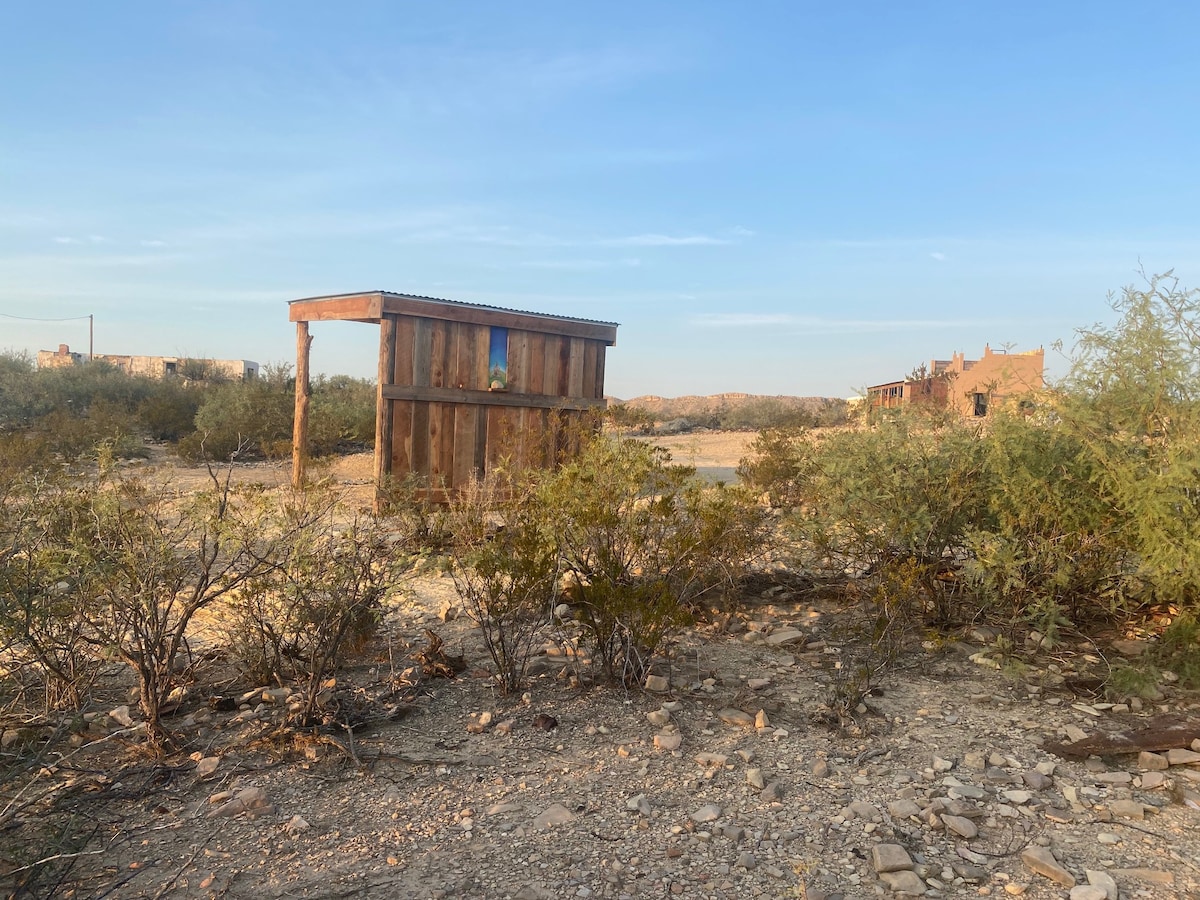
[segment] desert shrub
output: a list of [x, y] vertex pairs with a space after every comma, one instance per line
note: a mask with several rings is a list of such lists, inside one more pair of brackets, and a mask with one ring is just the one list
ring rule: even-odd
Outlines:
[[8, 432], [0, 431], [0, 502], [11, 488], [15, 487], [24, 476], [32, 474], [45, 474], [61, 469], [61, 459], [55, 452], [45, 434], [26, 430]]
[[328, 496], [318, 492], [316, 496], [299, 497], [296, 503], [278, 512], [283, 517], [274, 529], [288, 538], [278, 544], [276, 563], [251, 577], [227, 602], [225, 634], [235, 661], [244, 671], [261, 681], [300, 682], [305, 701], [298, 715], [301, 725], [317, 724], [323, 699], [322, 684], [352, 653], [361, 652], [378, 630], [384, 597], [396, 589], [413, 559], [406, 547], [396, 545], [385, 522], [365, 514], [356, 515], [347, 523], [339, 524], [337, 508]]
[[626, 404], [612, 404], [605, 409], [605, 418], [619, 434], [636, 432], [644, 434], [650, 433], [653, 429], [655, 422], [654, 415], [647, 410], [639, 407], [632, 407]]
[[791, 521], [810, 554], [808, 565], [857, 575], [878, 574], [893, 566], [916, 567], [920, 574], [921, 604], [934, 621], [952, 621], [964, 613], [952, 592], [953, 582], [945, 578], [965, 549], [968, 533], [987, 527], [989, 486], [978, 430], [959, 423], [931, 425], [922, 417], [897, 414], [877, 423], [874, 427], [828, 435], [814, 447], [811, 473], [802, 497], [804, 506], [795, 513]]
[[340, 375], [317, 377], [312, 384], [312, 404], [310, 426], [310, 438], [314, 455], [334, 452], [344, 446], [369, 447], [374, 445], [377, 407], [377, 387], [372, 381]]
[[88, 492], [44, 476], [26, 474], [9, 483], [0, 503], [0, 632], [0, 654], [4, 659], [5, 678], [21, 697], [36, 690], [43, 712], [64, 708], [79, 709], [85, 702], [99, 669], [74, 579], [70, 537], [74, 521], [89, 504]]
[[1094, 464], [1080, 439], [1054, 417], [1005, 415], [994, 417], [982, 440], [987, 470], [989, 517], [985, 524], [969, 531], [963, 574], [984, 609], [1015, 623], [1026, 622], [1052, 641], [1060, 617], [1077, 625], [1126, 612], [1133, 601], [1137, 561], [1123, 538], [1123, 520], [1095, 477]]
[[204, 398], [204, 390], [179, 380], [169, 379], [163, 381], [154, 392], [140, 403], [137, 409], [137, 419], [150, 438], [157, 441], [176, 442], [194, 432], [196, 415]]
[[27, 354], [8, 351], [0, 354], [0, 431], [11, 429], [24, 425], [36, 417], [37, 413], [32, 382], [35, 375], [34, 360]]
[[1149, 582], [1160, 601], [1176, 604], [1186, 611], [1198, 607], [1200, 578], [1200, 290], [1184, 290], [1170, 273], [1149, 278], [1144, 288], [1127, 287], [1110, 301], [1120, 320], [1109, 328], [1098, 325], [1081, 331], [1058, 411], [1063, 426], [1084, 446], [1098, 488], [1110, 499], [1126, 546], [1137, 556], [1139, 574]]
[[759, 432], [748, 448], [748, 455], [738, 462], [737, 475], [741, 482], [761, 494], [766, 494], [773, 507], [789, 507], [797, 505], [802, 501], [806, 481], [810, 474], [813, 451], [812, 445], [804, 429], [768, 428]]
[[759, 430], [772, 428], [789, 429], [810, 428], [818, 423], [817, 417], [810, 409], [775, 398], [763, 397], [753, 399], [734, 407], [726, 407], [720, 411], [717, 427], [729, 430]]
[[597, 437], [584, 443], [580, 454], [543, 482], [540, 495], [560, 545], [564, 571], [586, 639], [606, 676], [634, 682], [642, 677], [647, 660], [674, 629], [690, 619], [699, 603], [733, 584], [762, 545], [762, 511], [740, 490], [720, 486], [708, 488], [697, 481], [691, 468], [671, 464], [667, 453], [638, 441]]
[[258, 455], [276, 459], [291, 452], [294, 395], [284, 379], [259, 378], [242, 382], [228, 382], [208, 389], [195, 415], [195, 431], [178, 442], [177, 451], [184, 458], [190, 460], [225, 460], [241, 455]]
[[450, 504], [448, 523], [453, 537], [452, 554], [454, 584], [468, 616], [479, 626], [502, 693], [509, 694], [522, 688], [533, 644], [547, 624], [555, 604], [562, 565], [557, 540], [539, 502], [533, 481], [526, 477], [511, 478], [501, 471], [469, 485]]
[[179, 498], [167, 487], [152, 487], [137, 480], [106, 477], [90, 495], [87, 507], [75, 523], [70, 541], [72, 574], [90, 635], [99, 650], [124, 662], [137, 678], [140, 706], [146, 718], [148, 741], [158, 747], [169, 739], [160, 714], [177, 681], [177, 662], [186, 646], [189, 629], [197, 614], [256, 577], [280, 565], [280, 546], [286, 546], [292, 535], [268, 529], [261, 495], [255, 488], [234, 488], [227, 477], [212, 471], [210, 488]]

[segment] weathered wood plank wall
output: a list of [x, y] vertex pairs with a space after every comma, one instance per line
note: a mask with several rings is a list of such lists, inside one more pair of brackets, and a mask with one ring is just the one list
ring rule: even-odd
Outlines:
[[605, 342], [563, 334], [550, 334], [508, 327], [507, 391], [488, 391], [491, 325], [385, 313], [381, 314], [379, 412], [376, 470], [380, 481], [414, 475], [438, 498], [467, 484], [475, 476], [497, 465], [540, 466], [550, 462], [556, 439], [551, 430], [561, 430], [567, 421], [603, 404]]

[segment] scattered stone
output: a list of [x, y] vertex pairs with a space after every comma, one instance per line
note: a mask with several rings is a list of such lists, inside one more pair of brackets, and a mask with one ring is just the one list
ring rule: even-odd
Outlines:
[[1126, 640], [1122, 639], [1112, 641], [1111, 646], [1115, 651], [1123, 656], [1132, 658], [1140, 656], [1145, 653], [1149, 645], [1146, 641], [1132, 640]]
[[1200, 763], [1200, 752], [1186, 749], [1171, 749], [1166, 752], [1166, 760], [1170, 766], [1183, 765], [1192, 765]]
[[111, 710], [108, 714], [109, 717], [123, 727], [130, 727], [134, 724], [130, 712], [130, 707], [127, 705], [121, 705]]
[[977, 800], [981, 800], [987, 795], [983, 788], [973, 785], [953, 785], [948, 790], [948, 795], [953, 799], [960, 800], [964, 799]]
[[669, 723], [671, 718], [670, 713], [663, 709], [649, 711], [646, 715], [647, 720], [653, 725], [657, 727], [662, 727]]
[[774, 646], [787, 646], [801, 644], [805, 641], [805, 635], [802, 631], [792, 628], [784, 628], [773, 632], [767, 636], [766, 640], [767, 644]]
[[473, 734], [481, 734], [491, 725], [493, 718], [492, 712], [482, 712], [469, 715], [466, 727], [467, 732]]
[[1167, 776], [1165, 772], [1159, 771], [1150, 771], [1143, 774], [1141, 778], [1141, 787], [1145, 790], [1153, 790], [1164, 786], [1167, 781]]
[[493, 731], [499, 735], [510, 735], [516, 724], [514, 719], [507, 719], [495, 724]]
[[697, 823], [705, 823], [715, 821], [720, 817], [722, 810], [718, 804], [711, 803], [703, 806], [691, 814], [690, 818]]
[[827, 777], [831, 771], [827, 761], [823, 759], [819, 759], [814, 762], [811, 768], [811, 773], [814, 777], [821, 778]]
[[1122, 869], [1110, 869], [1109, 874], [1115, 878], [1117, 877], [1159, 885], [1168, 885], [1174, 883], [1174, 875], [1168, 871], [1162, 871], [1145, 868], [1126, 868]]
[[754, 854], [748, 851], [743, 851], [739, 854], [736, 865], [739, 868], [750, 870], [755, 868], [757, 863]]
[[535, 728], [545, 732], [549, 732], [557, 728], [559, 724], [558, 720], [554, 716], [544, 713], [540, 713], [534, 717], [531, 724]]
[[644, 794], [639, 794], [626, 800], [626, 808], [631, 811], [636, 811], [641, 815], [645, 817], [649, 817], [652, 811], [650, 803]]
[[1030, 846], [1021, 852], [1021, 860], [1030, 870], [1065, 887], [1070, 888], [1076, 886], [1076, 878], [1058, 862], [1048, 848], [1037, 846]]
[[765, 786], [765, 780], [761, 768], [751, 768], [746, 770], [745, 777], [747, 784], [761, 791]]
[[775, 802], [781, 800], [783, 796], [783, 788], [779, 781], [775, 781], [768, 784], [761, 792], [760, 797], [764, 802]]
[[653, 741], [654, 746], [658, 749], [668, 751], [673, 751], [678, 749], [681, 745], [682, 738], [681, 733], [677, 730], [668, 730], [660, 733], [654, 736]]
[[880, 879], [895, 893], [917, 896], [923, 895], [926, 890], [926, 885], [914, 871], [897, 871], [880, 874]]
[[1170, 764], [1166, 757], [1158, 753], [1147, 751], [1141, 751], [1138, 756], [1137, 764], [1139, 769], [1146, 771], [1160, 771], [1168, 769]]
[[554, 803], [533, 819], [532, 826], [536, 829], [545, 829], [555, 826], [569, 823], [575, 819], [575, 815], [560, 803]]
[[695, 761], [701, 766], [706, 768], [717, 769], [724, 768], [729, 758], [724, 754], [708, 752], [701, 752], [695, 757]]
[[872, 845], [871, 852], [872, 864], [876, 873], [880, 874], [912, 869], [914, 864], [907, 850], [902, 845], [891, 843]]
[[1092, 885], [1079, 885], [1071, 888], [1069, 896], [1071, 900], [1106, 900], [1107, 894], [1104, 888]]
[[761, 690], [767, 687], [771, 684], [771, 680], [768, 678], [763, 678], [752, 678], [747, 681], [747, 688], [752, 691], [756, 691]]
[[851, 814], [847, 818], [859, 818], [877, 822], [882, 821], [882, 818], [877, 808], [873, 805], [865, 801], [853, 801], [848, 806], [845, 811]]
[[299, 815], [295, 815], [284, 825], [284, 829], [288, 834], [295, 835], [307, 831], [311, 827], [307, 821]]
[[669, 679], [664, 676], [651, 674], [646, 677], [645, 684], [645, 688], [648, 692], [661, 693], [668, 691], [670, 687]]
[[1106, 900], [1118, 900], [1119, 894], [1118, 886], [1115, 880], [1111, 875], [1104, 871], [1092, 870], [1085, 870], [1085, 875], [1088, 881], [1089, 885], [1103, 889]]
[[889, 813], [893, 818], [900, 819], [905, 819], [918, 816], [921, 811], [919, 806], [911, 799], [900, 799], [889, 803], [887, 808]]
[[1035, 770], [1022, 773], [1022, 780], [1029, 789], [1036, 791], [1046, 790], [1051, 787], [1053, 783], [1052, 778], [1047, 775]]
[[726, 724], [738, 727], [753, 727], [755, 724], [755, 718], [745, 711], [730, 707], [721, 709], [717, 713], [717, 717]]
[[220, 762], [219, 757], [206, 757], [200, 759], [197, 763], [197, 775], [202, 778], [210, 776], [218, 769]]
[[1113, 816], [1138, 820], [1144, 819], [1146, 807], [1140, 801], [1125, 799], [1120, 799], [1109, 802], [1108, 807]]
[[247, 787], [237, 792], [229, 799], [207, 814], [207, 818], [230, 817], [246, 813], [253, 818], [274, 811], [264, 790], [259, 787]]
[[934, 756], [932, 760], [932, 767], [935, 772], [942, 773], [950, 772], [954, 767], [953, 761], [942, 758], [938, 756]]
[[968, 840], [974, 839], [978, 834], [978, 829], [974, 822], [970, 819], [962, 816], [943, 814], [941, 817], [943, 823], [948, 830]]
[[770, 728], [770, 722], [767, 714], [765, 710], [760, 709], [756, 714], [754, 720], [754, 726], [758, 732]]

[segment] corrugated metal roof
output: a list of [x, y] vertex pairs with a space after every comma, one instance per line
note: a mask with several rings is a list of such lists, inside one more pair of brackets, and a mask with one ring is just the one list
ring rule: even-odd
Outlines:
[[443, 304], [468, 309], [476, 309], [512, 313], [548, 319], [614, 327], [619, 327], [619, 323], [562, 315], [545, 313], [474, 303], [403, 293], [378, 290], [354, 292], [332, 295], [321, 295], [293, 300], [288, 303], [308, 302], [377, 294], [410, 300]]

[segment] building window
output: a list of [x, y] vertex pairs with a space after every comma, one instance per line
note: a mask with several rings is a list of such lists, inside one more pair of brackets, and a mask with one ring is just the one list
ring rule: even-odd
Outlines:
[[981, 393], [974, 393], [974, 416], [979, 417], [983, 417], [987, 415], [988, 399], [987, 394]]

